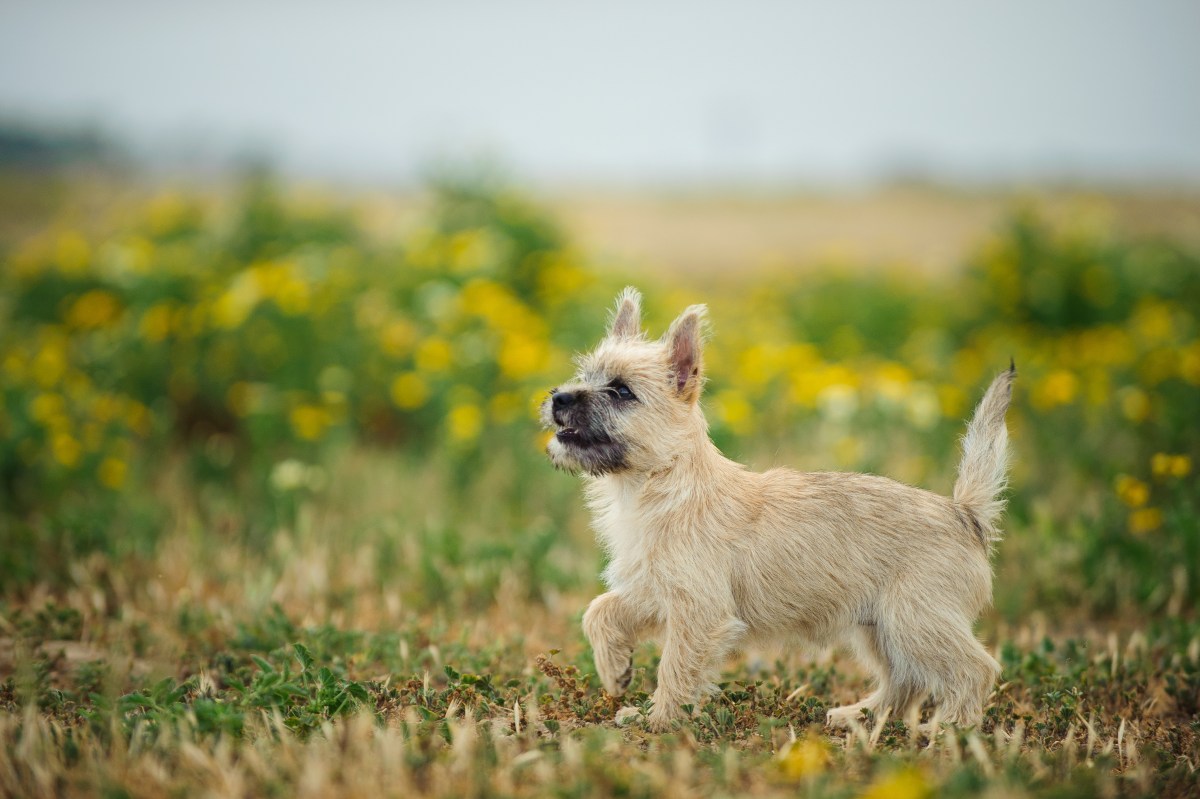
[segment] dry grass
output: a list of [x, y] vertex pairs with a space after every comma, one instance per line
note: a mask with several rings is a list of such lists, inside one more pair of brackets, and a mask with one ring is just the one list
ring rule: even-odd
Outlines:
[[[217, 534], [197, 523], [215, 510], [168, 474], [160, 484], [173, 495], [174, 531], [143, 557], [90, 556], [72, 562], [66, 588], [43, 586], [4, 606], [0, 671], [10, 675], [0, 697], [0, 793], [20, 796], [105, 795], [322, 796], [575, 796], [810, 795], [968, 795], [986, 787], [990, 795], [1189, 795], [1200, 760], [1195, 703], [1200, 667], [1200, 628], [1176, 617], [1149, 624], [1037, 618], [1014, 627], [990, 618], [983, 633], [1006, 667], [981, 730], [943, 732], [934, 742], [917, 733], [913, 720], [868, 719], [847, 734], [822, 731], [823, 710], [861, 693], [864, 678], [831, 653], [754, 653], [728, 665], [726, 689], [676, 733], [657, 737], [612, 721], [619, 704], [599, 691], [577, 621], [592, 587], [583, 575], [568, 590], [541, 589], [514, 563], [490, 580], [414, 543], [395, 566], [380, 564], [378, 518], [405, 528], [427, 524], [447, 495], [430, 490], [430, 473], [363, 450], [344, 455], [328, 493], [305, 502], [294, 525], [276, 530], [264, 546], [247, 546], [239, 531], [250, 520], [231, 510]], [[337, 710], [299, 694], [275, 703], [256, 703], [232, 687], [289, 668], [300, 691], [317, 684], [296, 672], [295, 642], [307, 652], [342, 685], [362, 685], [365, 697]], [[575, 575], [593, 574], [598, 562], [581, 517], [568, 522], [557, 566]], [[432, 558], [456, 590], [437, 602], [412, 591], [416, 563]], [[655, 650], [640, 651], [633, 701], [645, 701]], [[504, 523], [484, 523], [472, 535], [504, 536]], [[221, 713], [242, 715], [239, 728], [221, 727]], [[150, 701], [163, 682], [177, 693]], [[133, 694], [147, 699], [135, 707], [120, 700]]]

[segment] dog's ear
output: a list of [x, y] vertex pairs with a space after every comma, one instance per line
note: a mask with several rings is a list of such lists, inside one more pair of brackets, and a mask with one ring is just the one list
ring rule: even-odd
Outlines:
[[689, 402], [696, 402], [700, 396], [703, 380], [702, 343], [703, 330], [707, 309], [705, 305], [693, 305], [686, 309], [671, 325], [666, 336], [673, 385], [681, 398]]
[[609, 337], [616, 339], [626, 339], [639, 337], [641, 331], [640, 327], [641, 311], [641, 296], [637, 289], [630, 287], [626, 287], [617, 299], [616, 311], [609, 332]]

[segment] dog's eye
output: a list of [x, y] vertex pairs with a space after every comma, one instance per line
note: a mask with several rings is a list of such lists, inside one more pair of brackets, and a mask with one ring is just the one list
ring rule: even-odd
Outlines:
[[636, 397], [629, 387], [621, 381], [614, 381], [608, 386], [608, 390], [612, 393], [615, 398], [622, 400], [634, 400]]

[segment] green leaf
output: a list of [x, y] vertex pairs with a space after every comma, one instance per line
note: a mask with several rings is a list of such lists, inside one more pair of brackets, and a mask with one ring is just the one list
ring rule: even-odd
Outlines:
[[300, 643], [293, 643], [294, 652], [302, 667], [306, 671], [312, 667], [314, 660], [310, 652], [307, 647]]

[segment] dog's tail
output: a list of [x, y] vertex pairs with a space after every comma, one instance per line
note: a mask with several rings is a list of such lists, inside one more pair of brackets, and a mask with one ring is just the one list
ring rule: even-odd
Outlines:
[[980, 402], [962, 440], [963, 453], [953, 493], [953, 500], [968, 516], [972, 527], [986, 545], [1000, 537], [997, 522], [1006, 505], [1002, 495], [1008, 483], [1008, 436], [1005, 421], [1005, 415], [1011, 399], [1012, 384], [1016, 376], [1015, 364], [1010, 362], [1010, 368], [996, 377]]

